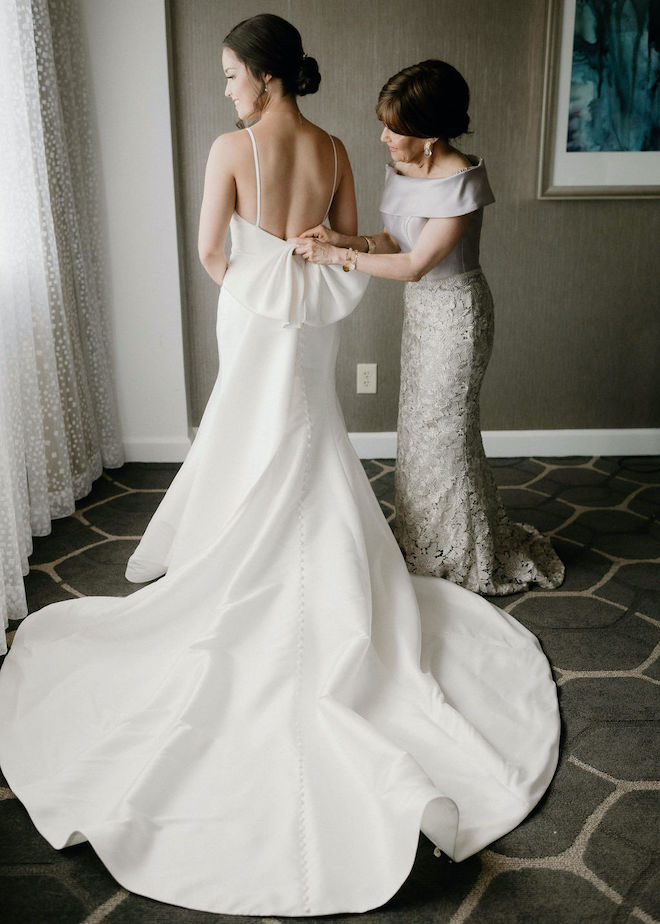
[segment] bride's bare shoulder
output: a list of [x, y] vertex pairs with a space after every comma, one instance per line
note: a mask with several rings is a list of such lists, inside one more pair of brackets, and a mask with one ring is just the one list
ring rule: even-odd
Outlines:
[[238, 129], [233, 131], [227, 132], [217, 136], [212, 145], [211, 150], [218, 150], [227, 153], [235, 151], [243, 151], [245, 147], [249, 142], [248, 133], [246, 129]]
[[308, 123], [318, 134], [322, 138], [327, 139], [329, 135], [332, 138], [337, 154], [339, 164], [341, 165], [349, 162], [348, 155], [344, 144], [338, 136], [332, 134], [325, 129], [313, 123]]
[[250, 144], [248, 133], [244, 128], [219, 135], [213, 142], [210, 149], [208, 160], [209, 164], [214, 164], [227, 168], [231, 168], [244, 160]]
[[344, 144], [341, 139], [334, 135], [332, 136], [337, 154], [338, 175], [340, 179], [344, 177], [352, 177], [352, 170], [348, 153]]

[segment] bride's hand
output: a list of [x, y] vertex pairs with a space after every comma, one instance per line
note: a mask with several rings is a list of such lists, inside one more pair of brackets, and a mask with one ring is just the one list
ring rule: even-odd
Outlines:
[[290, 238], [289, 243], [297, 244], [293, 253], [301, 256], [307, 261], [313, 263], [327, 265], [332, 264], [337, 262], [337, 250], [332, 244], [323, 242], [312, 237], [301, 237]]
[[321, 224], [316, 226], [303, 232], [298, 236], [301, 238], [312, 238], [322, 242], [341, 247], [343, 235]]

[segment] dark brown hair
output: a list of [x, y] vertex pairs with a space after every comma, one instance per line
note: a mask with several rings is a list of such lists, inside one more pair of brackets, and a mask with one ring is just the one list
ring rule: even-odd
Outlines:
[[291, 23], [274, 14], [259, 14], [240, 22], [225, 37], [223, 45], [233, 51], [256, 79], [261, 80], [264, 73], [281, 79], [285, 95], [305, 95], [317, 91], [321, 78], [317, 62], [314, 58], [304, 54], [300, 33]]
[[465, 133], [469, 125], [469, 88], [461, 74], [452, 65], [440, 60], [430, 59], [405, 68], [390, 78], [380, 91], [376, 111], [379, 119], [396, 134], [423, 138], [438, 137], [448, 140]]

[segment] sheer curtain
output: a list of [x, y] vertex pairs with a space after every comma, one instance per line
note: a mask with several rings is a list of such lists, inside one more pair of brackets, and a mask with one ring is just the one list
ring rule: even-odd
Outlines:
[[102, 305], [96, 181], [78, 7], [72, 0], [2, 0], [0, 7], [0, 117], [3, 139], [0, 149], [0, 581], [0, 612], [5, 628], [9, 619], [23, 617], [27, 611], [23, 582], [34, 535], [48, 534], [52, 518], [68, 515], [105, 466], [116, 467], [123, 463]]

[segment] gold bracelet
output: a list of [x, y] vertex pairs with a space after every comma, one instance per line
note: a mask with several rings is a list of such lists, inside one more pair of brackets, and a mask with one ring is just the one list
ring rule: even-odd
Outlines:
[[374, 253], [376, 247], [374, 239], [370, 236], [362, 235], [361, 237], [364, 239], [367, 245], [367, 253], [370, 254]]

